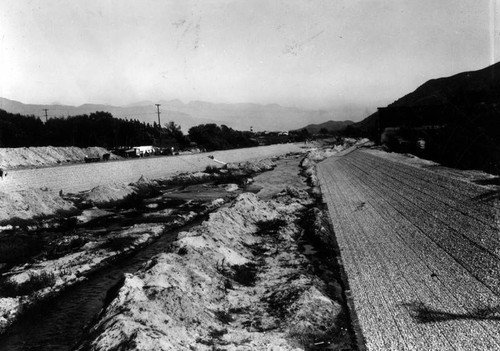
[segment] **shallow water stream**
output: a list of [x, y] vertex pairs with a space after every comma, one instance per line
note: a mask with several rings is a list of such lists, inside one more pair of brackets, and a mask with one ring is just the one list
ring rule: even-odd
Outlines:
[[183, 227], [164, 235], [156, 241], [138, 252], [129, 256], [94, 274], [87, 280], [68, 289], [61, 295], [51, 300], [43, 302], [36, 308], [25, 315], [7, 331], [5, 335], [0, 336], [0, 350], [4, 351], [11, 350], [70, 350], [77, 340], [82, 336], [85, 325], [91, 321], [103, 306], [107, 291], [120, 281], [124, 273], [132, 273], [136, 271], [148, 260], [155, 255], [167, 251], [170, 244], [175, 238], [178, 231], [187, 229]]
[[[110, 265], [91, 274], [88, 279], [68, 288], [57, 297], [43, 301], [23, 315], [0, 337], [0, 350], [70, 350], [83, 335], [85, 326], [90, 323], [103, 307], [108, 290], [117, 284], [125, 273], [134, 273], [146, 262], [157, 254], [168, 251], [171, 243], [176, 239], [177, 233], [200, 223], [204, 216], [195, 217], [185, 225], [180, 227], [170, 223], [179, 214], [193, 212], [206, 213], [205, 203], [209, 203], [216, 198], [235, 196], [240, 190], [232, 194], [227, 193], [216, 186], [201, 185], [193, 191], [182, 189], [164, 191], [161, 196], [145, 200], [134, 208], [126, 209], [113, 208], [105, 211], [111, 215], [95, 219], [90, 222], [72, 229], [71, 234], [84, 236], [85, 233], [94, 232], [100, 235], [118, 230], [122, 230], [138, 223], [149, 223], [153, 226], [163, 223], [167, 229], [163, 235], [138, 251], [118, 259]], [[69, 235], [65, 232], [45, 230], [30, 235], [51, 237]], [[164, 215], [164, 211], [169, 209], [173, 210], [172, 215]]]
[[[116, 262], [92, 275], [86, 280], [69, 288], [56, 298], [42, 302], [38, 306], [21, 317], [4, 335], [0, 335], [0, 350], [4, 351], [37, 350], [49, 350], [54, 351], [71, 350], [84, 333], [85, 326], [91, 322], [103, 307], [108, 290], [117, 284], [125, 273], [134, 273], [148, 260], [159, 253], [167, 252], [172, 241], [176, 239], [177, 233], [201, 222], [199, 220], [186, 226], [167, 233], [146, 247], [131, 255]], [[274, 172], [267, 172], [256, 178], [256, 182], [265, 192], [265, 197], [270, 196], [273, 190], [284, 187], [293, 179], [297, 183], [298, 164], [299, 158], [289, 161], [281, 161]], [[302, 182], [291, 185], [304, 186]]]

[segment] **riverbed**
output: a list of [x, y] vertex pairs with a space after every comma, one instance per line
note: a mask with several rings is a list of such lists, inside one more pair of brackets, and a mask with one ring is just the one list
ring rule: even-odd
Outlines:
[[[103, 306], [106, 299], [107, 292], [120, 281], [125, 273], [133, 273], [152, 257], [163, 252], [167, 252], [178, 231], [187, 229], [183, 227], [163, 234], [160, 238], [138, 252], [131, 254], [92, 274], [86, 280], [71, 287], [55, 298], [42, 302], [34, 309], [27, 313], [7, 331], [5, 335], [0, 336], [0, 350], [70, 350], [75, 343], [81, 338], [87, 325], [93, 321]], [[253, 185], [249, 187], [263, 198], [268, 198], [288, 185], [305, 189], [306, 185], [302, 179], [298, 176], [300, 156], [294, 156], [277, 161], [277, 167], [271, 172], [266, 172], [255, 177]], [[193, 192], [180, 192], [186, 200], [189, 196], [204, 197], [203, 186], [189, 188]], [[213, 187], [206, 187], [207, 199], [213, 200]], [[139, 213], [135, 213], [135, 218], [144, 222], [144, 217]], [[165, 196], [165, 201], [171, 201], [172, 197]], [[151, 212], [146, 205], [143, 210]], [[118, 223], [113, 223], [115, 231]], [[127, 225], [131, 224], [128, 217]], [[189, 224], [194, 226], [197, 222]]]

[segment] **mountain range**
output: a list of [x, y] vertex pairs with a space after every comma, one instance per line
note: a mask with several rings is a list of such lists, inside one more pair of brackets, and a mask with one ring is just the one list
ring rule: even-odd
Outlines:
[[[252, 127], [254, 131], [275, 131], [299, 129], [311, 123], [320, 123], [340, 117], [358, 117], [363, 114], [364, 108], [359, 106], [343, 106], [333, 110], [311, 110], [280, 106], [276, 104], [264, 105], [249, 103], [238, 103], [234, 104], [212, 103], [200, 101], [185, 103], [179, 100], [157, 101], [160, 105], [160, 119], [162, 124], [173, 121], [180, 126], [185, 133], [193, 126], [209, 123], [223, 124], [238, 130], [248, 130]], [[148, 101], [137, 102], [126, 106], [117, 106], [93, 104], [85, 104], [80, 106], [58, 105], [44, 105], [26, 104], [0, 97], [0, 109], [13, 113], [38, 116], [44, 119], [44, 109], [48, 109], [48, 118], [88, 114], [98, 111], [110, 112], [116, 118], [136, 119], [148, 123], [158, 122], [157, 110], [154, 102]]]

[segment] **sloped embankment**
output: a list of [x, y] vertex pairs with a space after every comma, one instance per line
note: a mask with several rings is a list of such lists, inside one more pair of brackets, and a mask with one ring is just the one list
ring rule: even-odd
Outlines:
[[[110, 152], [101, 147], [89, 147], [85, 148], [73, 147], [59, 147], [48, 146], [44, 147], [32, 147], [10, 148], [0, 148], [0, 168], [9, 169], [32, 167], [53, 166], [58, 164], [80, 162], [84, 161], [85, 156], [94, 157], [102, 157], [103, 154], [109, 153]], [[111, 159], [118, 159], [119, 157], [111, 153]]]
[[338, 320], [342, 310], [340, 304], [332, 299], [327, 285], [314, 274], [309, 260], [300, 252], [297, 241], [303, 231], [296, 223], [311, 201], [307, 193], [288, 188], [272, 200], [264, 201], [249, 193], [241, 194], [231, 206], [213, 213], [207, 221], [187, 232], [180, 233], [173, 245], [172, 252], [159, 255], [150, 260], [143, 269], [134, 274], [127, 274], [115, 297], [102, 313], [97, 323], [90, 332], [88, 340], [80, 346], [79, 350], [138, 350], [260, 350], [265, 349], [300, 350], [339, 332]]
[[27, 220], [39, 217], [53, 216], [58, 214], [76, 211], [76, 209], [72, 203], [62, 198], [59, 193], [44, 187], [43, 189], [34, 189], [10, 193], [6, 193], [0, 192], [0, 223], [7, 222], [15, 222], [19, 220]]

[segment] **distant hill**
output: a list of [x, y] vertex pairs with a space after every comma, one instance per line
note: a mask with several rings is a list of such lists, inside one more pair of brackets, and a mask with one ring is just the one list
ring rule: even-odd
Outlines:
[[[275, 104], [263, 105], [247, 103], [229, 104], [210, 103], [199, 101], [184, 103], [178, 99], [168, 101], [160, 101], [161, 120], [162, 124], [172, 121], [181, 126], [184, 133], [193, 126], [209, 123], [224, 124], [234, 129], [241, 130], [248, 130], [252, 127], [256, 131], [283, 131], [296, 129], [308, 124], [321, 122], [339, 116], [346, 117], [362, 115], [364, 107], [358, 106], [340, 106], [334, 110], [310, 110], [286, 107]], [[49, 117], [56, 117], [88, 114], [98, 111], [110, 112], [114, 117], [121, 118], [136, 119], [142, 122], [152, 123], [157, 121], [157, 113], [153, 101], [144, 101], [122, 106], [87, 104], [79, 106], [57, 105], [32, 105], [6, 99], [0, 97], [0, 108], [8, 112], [39, 116], [43, 119], [44, 115], [43, 109], [47, 108]]]
[[[421, 113], [414, 113], [413, 118], [423, 119], [422, 124], [425, 122], [432, 123], [437, 123], [436, 119], [442, 118], [446, 115], [451, 116], [465, 106], [469, 107], [480, 104], [491, 106], [495, 104], [500, 104], [500, 62], [480, 70], [464, 72], [448, 77], [429, 80], [414, 91], [404, 96], [387, 106], [388, 109], [392, 109], [406, 112], [411, 108], [413, 112], [420, 109]], [[378, 111], [352, 126], [367, 132], [378, 126], [380, 113]], [[432, 111], [434, 121], [423, 118], [424, 113]], [[400, 123], [396, 122], [391, 124], [401, 124], [405, 119], [402, 115]], [[438, 109], [442, 113], [437, 113]]]
[[331, 120], [326, 122], [318, 124], [310, 124], [301, 129], [305, 129], [311, 134], [315, 134], [319, 133], [320, 130], [324, 128], [330, 132], [336, 132], [344, 129], [348, 126], [354, 123], [354, 122], [349, 120], [345, 121], [335, 121]]
[[368, 136], [377, 141], [381, 141], [395, 151], [411, 152], [452, 167], [481, 169], [491, 173], [500, 174], [500, 62], [480, 70], [460, 73], [449, 77], [430, 80], [413, 91], [359, 122], [349, 127], [350, 132]]

